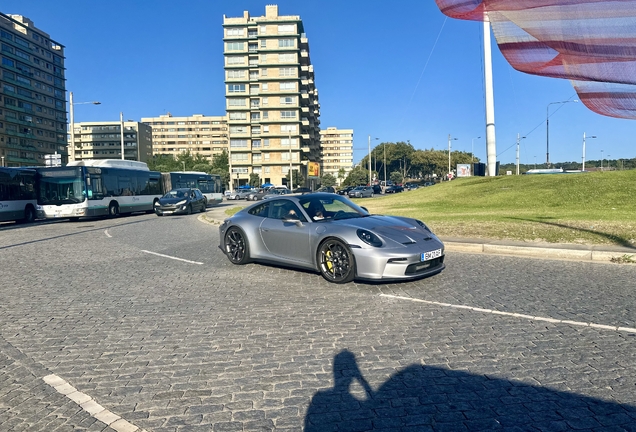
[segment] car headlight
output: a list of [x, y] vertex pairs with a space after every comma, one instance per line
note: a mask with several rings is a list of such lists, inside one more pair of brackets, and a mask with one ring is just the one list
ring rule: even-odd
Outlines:
[[175, 204], [176, 206], [180, 206], [186, 204], [187, 200], [182, 200], [180, 201]]
[[432, 232], [428, 226], [426, 224], [419, 220], [416, 220], [417, 224], [419, 225], [426, 230], [430, 232]]
[[367, 244], [368, 244], [375, 247], [381, 247], [382, 243], [379, 237], [373, 233], [367, 230], [362, 229], [358, 229], [356, 233], [361, 240]]

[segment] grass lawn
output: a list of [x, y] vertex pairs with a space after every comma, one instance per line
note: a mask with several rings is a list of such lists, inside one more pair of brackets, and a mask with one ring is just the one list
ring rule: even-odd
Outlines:
[[357, 204], [365, 206], [371, 213], [397, 215], [419, 218], [429, 224], [435, 233], [443, 237], [488, 238], [522, 240], [533, 242], [602, 244], [613, 244], [625, 246], [636, 246], [636, 170], [576, 174], [535, 175], [463, 178], [412, 191], [370, 199], [356, 199]]

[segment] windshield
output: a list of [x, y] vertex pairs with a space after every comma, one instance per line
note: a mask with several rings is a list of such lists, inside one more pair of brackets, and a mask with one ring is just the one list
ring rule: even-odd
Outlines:
[[305, 210], [311, 219], [317, 222], [325, 220], [334, 220], [356, 218], [369, 216], [368, 212], [344, 197], [335, 194], [328, 197], [318, 197], [309, 195], [305, 198], [299, 199], [299, 203]]
[[40, 171], [38, 202], [41, 205], [56, 205], [82, 203], [86, 198], [86, 189], [82, 173], [80, 168], [71, 168], [63, 170]]
[[189, 195], [189, 190], [172, 190], [165, 194], [163, 198], [169, 198], [167, 199], [178, 198], [187, 198]]

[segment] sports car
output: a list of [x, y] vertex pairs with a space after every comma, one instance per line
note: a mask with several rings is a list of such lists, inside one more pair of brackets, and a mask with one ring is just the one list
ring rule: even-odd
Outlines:
[[314, 193], [300, 196], [277, 196], [246, 207], [223, 222], [220, 227], [220, 248], [233, 264], [241, 265], [254, 261], [302, 268], [319, 272], [328, 282], [346, 283], [355, 279], [380, 281], [415, 279], [439, 273], [444, 269], [444, 245], [422, 221], [405, 217], [374, 215], [343, 196], [327, 193]]

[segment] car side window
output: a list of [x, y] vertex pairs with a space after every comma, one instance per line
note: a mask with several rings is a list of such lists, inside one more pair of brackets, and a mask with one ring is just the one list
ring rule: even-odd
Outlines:
[[306, 223], [306, 219], [296, 205], [296, 204], [291, 201], [287, 200], [276, 200], [270, 202], [271, 206], [271, 210], [270, 217], [275, 219], [284, 220], [299, 220]]
[[268, 215], [270, 203], [269, 201], [266, 201], [254, 207], [249, 210], [248, 213], [255, 216], [263, 217], [267, 217]]

